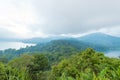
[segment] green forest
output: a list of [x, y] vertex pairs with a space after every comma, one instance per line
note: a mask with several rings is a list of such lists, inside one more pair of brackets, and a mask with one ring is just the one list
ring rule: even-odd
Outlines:
[[1, 58], [0, 67], [0, 80], [120, 80], [120, 59], [118, 58], [111, 58], [104, 56], [104, 53], [98, 52], [91, 48], [89, 48], [82, 51], [74, 51], [70, 54], [66, 53], [65, 52], [61, 54], [49, 53], [42, 53], [34, 52], [21, 54], [20, 56], [14, 58], [7, 61], [3, 58]]
[[120, 0], [0, 0], [0, 80], [120, 80]]

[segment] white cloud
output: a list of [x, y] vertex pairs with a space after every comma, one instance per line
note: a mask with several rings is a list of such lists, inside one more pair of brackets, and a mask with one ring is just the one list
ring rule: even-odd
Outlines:
[[[2, 1], [2, 0], [0, 2], [0, 28], [5, 30], [9, 32], [8, 33], [10, 32], [15, 34], [16, 35], [17, 33], [18, 37], [20, 37], [25, 38], [33, 36], [32, 33], [31, 29], [30, 31], [29, 29], [29, 25], [37, 24], [38, 22], [37, 16], [34, 10], [34, 6], [33, 6], [31, 1], [25, 0], [19, 1], [13, 0], [9, 1], [11, 0], [6, 0]], [[6, 36], [10, 34], [5, 34]], [[11, 37], [13, 37], [12, 34]]]
[[114, 26], [110, 28], [103, 28], [98, 31], [101, 32], [108, 33], [108, 34], [116, 36], [120, 36], [120, 32], [119, 34], [120, 29], [120, 25], [116, 26]]
[[[75, 37], [83, 35], [88, 33], [97, 32], [97, 31], [111, 34], [119, 36], [120, 32], [119, 31], [120, 11], [120, 1], [118, 0], [73, 0], [48, 0], [4, 0], [0, 0], [0, 27], [1, 31], [0, 34], [4, 33], [4, 37], [17, 37], [22, 38], [37, 37], [41, 36], [42, 37], [46, 37], [52, 35], [72, 36]], [[1, 35], [0, 35], [1, 38], [3, 36]], [[7, 34], [10, 33], [12, 34]]]

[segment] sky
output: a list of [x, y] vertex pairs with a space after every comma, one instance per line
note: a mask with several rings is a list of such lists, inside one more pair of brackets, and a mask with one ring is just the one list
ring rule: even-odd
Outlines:
[[109, 34], [116, 36], [120, 36], [120, 0], [0, 0], [0, 38], [24, 38], [41, 37], [45, 37], [57, 35], [66, 36], [73, 36], [77, 37], [82, 35], [85, 34], [96, 32], [101, 32]]

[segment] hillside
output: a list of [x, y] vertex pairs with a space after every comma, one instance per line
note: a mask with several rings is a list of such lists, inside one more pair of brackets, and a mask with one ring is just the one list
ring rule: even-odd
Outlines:
[[94, 33], [86, 35], [82, 37], [75, 38], [69, 37], [58, 36], [43, 38], [35, 38], [22, 40], [22, 42], [27, 43], [36, 43], [34, 44], [43, 43], [47, 43], [51, 41], [58, 40], [62, 40], [60, 39], [67, 40], [71, 40], [72, 39], [80, 41], [85, 43], [86, 44], [94, 45], [95, 46], [99, 46], [106, 47], [112, 50], [117, 49], [115, 50], [119, 50], [120, 48], [120, 37], [117, 37], [102, 33], [98, 32], [99, 33]]
[[90, 48], [89, 48], [84, 51], [79, 53], [75, 53], [71, 56], [69, 55], [65, 56], [62, 54], [67, 54], [65, 53], [61, 54], [63, 55], [56, 54], [51, 54], [51, 55], [42, 53], [44, 54], [39, 53], [32, 55], [24, 54], [7, 62], [8, 63], [2, 63], [4, 62], [0, 60], [0, 74], [3, 74], [1, 75], [0, 76], [0, 80], [17, 80], [15, 79], [22, 80], [120, 80], [120, 62], [120, 58], [111, 58], [104, 56], [104, 54], [100, 52], [96, 52], [96, 51]]
[[85, 42], [74, 39], [69, 39], [63, 40], [65, 39], [61, 39], [59, 40], [55, 40], [45, 43], [40, 43], [35, 46], [25, 47], [27, 48], [22, 48], [18, 50], [13, 49], [9, 49], [2, 51], [0, 51], [0, 53], [1, 57], [5, 56], [6, 54], [8, 58], [8, 55], [10, 60], [13, 56], [14, 57], [18, 56], [24, 53], [30, 53], [34, 52], [47, 53], [54, 54], [71, 55], [75, 53], [80, 52], [90, 47], [96, 50], [97, 51], [104, 51], [108, 50], [108, 48], [103, 46], [95, 45], [89, 43], [85, 43]]
[[[92, 33], [94, 34], [90, 34], [82, 37], [76, 38], [60, 37], [52, 38], [50, 39], [51, 40], [43, 38], [46, 39], [40, 42], [36, 42], [37, 44], [36, 46], [32, 46], [24, 48], [18, 49], [20, 50], [12, 49], [7, 49], [3, 51], [0, 51], [0, 56], [4, 58], [7, 54], [7, 58], [10, 59], [20, 55], [24, 53], [40, 52], [41, 53], [57, 54], [64, 55], [62, 54], [67, 55], [71, 55], [75, 53], [80, 52], [90, 47], [91, 48], [95, 49], [97, 51], [101, 51], [103, 52], [115, 50], [120, 50], [120, 38], [101, 33]], [[39, 41], [39, 39], [37, 40]]]
[[35, 43], [33, 44], [44, 43], [49, 42], [53, 40], [68, 39], [72, 38], [70, 37], [58, 36], [53, 36], [49, 37], [44, 37], [46, 38], [38, 37], [34, 38], [26, 39], [21, 40], [21, 42], [26, 43]]
[[115, 49], [120, 49], [120, 37], [117, 37], [109, 35], [102, 33], [95, 33], [91, 34], [81, 37], [78, 38], [79, 40], [89, 43], [102, 46], [109, 47], [109, 48], [114, 50]]

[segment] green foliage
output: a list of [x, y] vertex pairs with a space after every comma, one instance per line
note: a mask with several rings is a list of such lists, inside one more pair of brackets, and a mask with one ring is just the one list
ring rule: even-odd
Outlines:
[[20, 69], [24, 67], [26, 67], [34, 62], [32, 62], [32, 61], [34, 57], [30, 55], [26, 54], [25, 54], [21, 55], [21, 56], [14, 59], [10, 61], [9, 61], [8, 65], [13, 66], [11, 67], [15, 67], [19, 69]]
[[86, 49], [90, 47], [91, 47], [98, 51], [105, 51], [110, 49], [108, 48], [103, 46], [97, 45], [92, 44], [84, 42], [85, 41], [80, 41], [76, 39], [62, 39], [60, 40], [54, 40], [50, 42], [46, 43], [40, 43], [34, 46], [32, 46], [28, 47], [28, 46], [25, 48], [21, 48], [17, 50], [15, 49], [9, 49], [3, 50], [5, 51], [0, 50], [0, 60], [4, 58], [5, 59], [8, 61], [9, 60], [11, 60], [15, 58], [20, 56], [21, 54], [26, 53], [30, 53], [28, 54], [37, 52], [39, 53], [56, 54], [59, 56], [67, 56], [67, 57], [73, 54], [77, 53]]
[[5, 80], [6, 76], [5, 77], [6, 72], [5, 67], [1, 62], [0, 64], [0, 80], [3, 80], [1, 79]]
[[94, 51], [94, 50], [90, 48], [85, 51], [79, 54], [73, 56], [69, 59], [62, 60], [58, 65], [55, 65], [52, 69], [51, 75], [52, 74], [50, 77], [50, 80], [59, 80], [59, 78], [66, 78], [66, 80], [67, 80], [68, 77], [72, 78], [76, 80], [119, 80], [120, 78], [118, 77], [119, 73], [120, 60], [116, 58], [109, 58], [104, 56], [103, 53], [99, 53]]
[[[72, 53], [75, 52], [73, 56], [71, 53], [67, 53], [70, 51], [68, 50], [64, 50], [63, 52], [60, 50], [66, 49], [67, 49], [64, 45], [62, 49], [57, 49], [62, 47], [59, 47], [54, 49], [60, 51], [58, 54], [56, 51], [51, 53], [52, 54], [44, 53], [29, 53], [20, 55], [20, 56], [13, 59], [7, 63], [5, 61], [3, 57], [3, 60], [1, 57], [1, 62], [5, 62], [3, 63], [0, 63], [0, 80], [120, 80], [120, 59], [118, 58], [111, 58], [104, 56], [104, 54], [100, 52], [97, 52], [90, 48], [82, 52], [78, 53], [75, 53], [78, 51], [74, 51], [75, 49], [69, 47], [70, 50], [73, 50]], [[66, 45], [69, 44], [68, 42]], [[71, 57], [69, 56], [72, 55]], [[49, 49], [51, 49], [50, 47]], [[52, 51], [54, 51], [53, 49]]]
[[7, 67], [6, 72], [6, 79], [4, 80], [31, 80], [28, 74], [28, 72], [26, 68], [19, 69], [11, 67]]
[[14, 68], [10, 66], [7, 66], [1, 63], [0, 64], [0, 80], [31, 80], [28, 75], [27, 69], [25, 68], [20, 69]]
[[39, 76], [43, 75], [45, 70], [47, 70], [48, 64], [48, 59], [45, 55], [41, 54], [36, 54], [32, 56], [34, 56], [34, 57], [32, 61], [33, 63], [28, 66], [29, 73], [32, 79], [35, 80], [39, 80], [37, 79], [43, 78]]
[[36, 73], [40, 71], [44, 71], [48, 66], [48, 60], [46, 56], [42, 54], [36, 54], [38, 55], [34, 55], [34, 57], [32, 61], [33, 61], [33, 64], [29, 65], [31, 67], [29, 67], [31, 72], [34, 73]]

